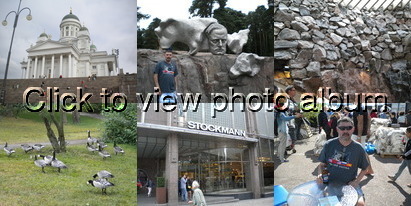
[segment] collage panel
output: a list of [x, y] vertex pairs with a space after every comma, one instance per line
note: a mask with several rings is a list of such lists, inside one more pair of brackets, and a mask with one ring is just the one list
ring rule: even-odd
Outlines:
[[214, 111], [212, 103], [203, 103], [198, 106], [197, 111], [189, 110], [185, 112], [176, 111], [170, 112], [151, 108], [145, 112], [141, 104], [138, 109], [138, 181], [140, 186], [138, 190], [138, 203], [142, 205], [168, 204], [175, 205], [187, 205], [187, 201], [181, 200], [185, 192], [181, 184], [189, 185], [186, 198], [194, 200], [194, 194], [190, 187], [193, 181], [197, 181], [207, 203], [213, 205], [238, 204], [243, 205], [240, 200], [248, 200], [263, 198], [256, 203], [267, 204], [272, 204], [273, 187], [274, 183], [274, 158], [272, 153], [274, 145], [272, 123], [274, 119], [272, 113], [263, 110], [259, 112], [241, 111], [242, 104], [235, 104], [234, 111], [217, 112], [215, 119], [212, 116]]
[[244, 0], [202, 1], [197, 0], [173, 1], [158, 0], [154, 1], [138, 0], [137, 5], [137, 37], [138, 133], [138, 189], [137, 200], [139, 205], [273, 205], [274, 159], [273, 109], [272, 101], [274, 85], [273, 60], [273, 0], [248, 1]]
[[[280, 1], [274, 2], [274, 83], [275, 119], [274, 123], [275, 167], [274, 205], [406, 205], [411, 204], [407, 190], [411, 187], [409, 174], [403, 171], [409, 162], [411, 127], [411, 112], [411, 71], [409, 65], [409, 18], [410, 6], [409, 2], [390, 1]], [[376, 188], [385, 188], [383, 192]]]
[[137, 154], [136, 141], [137, 137], [136, 72], [137, 61], [136, 56], [136, 2], [132, 0], [122, 1], [55, 1], [47, 0], [31, 1], [21, 0], [17, 1], [8, 0], [0, 2], [0, 15], [2, 19], [0, 38], [3, 42], [0, 46], [0, 112], [0, 173], [1, 179], [0, 205], [136, 205], [137, 165]]

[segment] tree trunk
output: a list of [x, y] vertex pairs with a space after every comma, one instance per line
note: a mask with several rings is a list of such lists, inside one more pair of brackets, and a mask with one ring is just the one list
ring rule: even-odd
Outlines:
[[62, 120], [63, 124], [67, 124], [67, 116], [65, 112], [64, 111], [60, 117]]
[[72, 116], [73, 124], [79, 124], [80, 122], [80, 115], [77, 109], [76, 109], [72, 112]]
[[60, 147], [58, 143], [57, 139], [53, 130], [51, 127], [50, 121], [46, 115], [50, 115], [48, 114], [42, 114], [41, 116], [43, 120], [46, 127], [47, 133], [48, 138], [55, 152], [56, 151], [58, 154], [60, 151]]
[[61, 110], [59, 111], [60, 115], [60, 122], [55, 118], [54, 113], [51, 114], [51, 118], [57, 129], [58, 133], [58, 140], [60, 144], [60, 148], [61, 152], [66, 152], [66, 145], [64, 133], [64, 125], [63, 121], [61, 117], [64, 116], [65, 116], [63, 111]]

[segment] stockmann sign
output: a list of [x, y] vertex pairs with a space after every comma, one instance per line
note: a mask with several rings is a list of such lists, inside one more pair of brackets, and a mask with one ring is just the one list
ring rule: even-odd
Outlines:
[[188, 121], [187, 124], [188, 128], [191, 129], [195, 129], [200, 130], [213, 132], [225, 134], [240, 136], [246, 137], [245, 135], [245, 131], [237, 129], [230, 128], [226, 127], [213, 125], [209, 124], [201, 123], [190, 121]]

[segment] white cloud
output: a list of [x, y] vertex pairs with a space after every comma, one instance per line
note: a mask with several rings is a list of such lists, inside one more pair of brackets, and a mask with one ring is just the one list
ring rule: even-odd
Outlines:
[[[69, 13], [71, 7], [73, 12], [89, 30], [91, 39], [99, 51], [107, 51], [110, 55], [112, 48], [120, 49], [119, 63], [120, 68], [124, 68], [124, 72], [136, 73], [136, 9], [136, 1], [132, 0], [123, 0], [119, 1], [115, 0], [74, 0], [66, 1], [44, 0], [29, 1], [23, 0], [20, 8], [29, 7], [31, 10], [33, 19], [29, 22], [25, 18], [29, 11], [21, 11], [15, 34], [11, 56], [11, 61], [8, 74], [8, 78], [21, 78], [20, 62], [27, 57], [27, 49], [37, 41], [37, 37], [43, 32], [52, 35], [52, 40], [59, 40], [60, 32], [59, 26], [63, 17]], [[13, 27], [14, 18], [14, 14], [10, 14], [7, 19], [8, 23], [6, 27], [0, 25], [0, 38], [2, 42], [0, 45], [0, 78], [4, 78], [5, 64], [2, 59], [7, 59]], [[12, 0], [2, 0], [0, 3], [0, 20], [2, 21], [10, 10], [17, 10], [18, 5], [18, 1]]]

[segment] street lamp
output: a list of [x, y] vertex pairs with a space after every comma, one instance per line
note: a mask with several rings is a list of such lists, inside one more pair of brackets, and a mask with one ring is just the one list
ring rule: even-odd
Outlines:
[[7, 25], [7, 17], [12, 13], [13, 13], [15, 14], [15, 18], [13, 28], [12, 36], [9, 50], [7, 60], [5, 72], [3, 83], [3, 90], [1, 95], [2, 99], [1, 98], [3, 106], [5, 104], [6, 92], [6, 83], [9, 65], [12, 47], [13, 42], [14, 38], [15, 30], [17, 26], [19, 16], [22, 11], [27, 9], [29, 12], [29, 13], [26, 17], [26, 18], [28, 21], [32, 20], [31, 11], [28, 7], [27, 7], [20, 9], [21, 1], [23, 0], [20, 0], [19, 5], [17, 11], [10, 11], [6, 16], [2, 23], [3, 27]]

